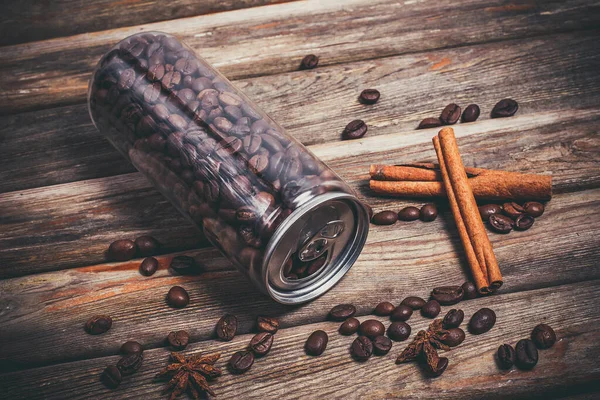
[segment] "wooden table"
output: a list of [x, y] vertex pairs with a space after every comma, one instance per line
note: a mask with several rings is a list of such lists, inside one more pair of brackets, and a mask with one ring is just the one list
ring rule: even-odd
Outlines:
[[[222, 351], [221, 366], [252, 337], [254, 320], [259, 313], [280, 317], [282, 329], [277, 333], [273, 351], [242, 376], [225, 373], [212, 386], [221, 398], [534, 398], [598, 398], [600, 375], [600, 134], [600, 1], [526, 1], [478, 0], [449, 1], [315, 0], [282, 2], [277, 0], [72, 1], [39, 2], [22, 0], [3, 12], [0, 54], [0, 342], [0, 397], [13, 399], [166, 398], [152, 378], [167, 362], [168, 352], [163, 340], [171, 330], [188, 329], [193, 340], [185, 352]], [[369, 163], [402, 163], [436, 159], [431, 142], [435, 130], [414, 130], [421, 118], [435, 116], [450, 102], [481, 105], [482, 117], [475, 123], [455, 126], [465, 165], [553, 175], [555, 195], [532, 229], [507, 235], [490, 234], [506, 283], [496, 295], [460, 303], [467, 316], [485, 305], [494, 309], [499, 319], [492, 331], [480, 336], [468, 335], [464, 343], [447, 354], [451, 364], [440, 379], [425, 378], [414, 364], [395, 365], [394, 360], [406, 343], [395, 343], [391, 353], [359, 365], [347, 352], [353, 338], [337, 335], [338, 323], [325, 321], [331, 306], [346, 302], [357, 304], [359, 318], [365, 320], [379, 300], [398, 302], [407, 295], [427, 296], [434, 286], [460, 283], [469, 277], [451, 215], [446, 209], [434, 223], [401, 223], [387, 227], [372, 226], [367, 245], [352, 270], [334, 289], [315, 301], [299, 307], [284, 307], [259, 294], [166, 200], [93, 129], [85, 103], [87, 83], [96, 61], [111, 45], [130, 34], [151, 29], [176, 34], [216, 66], [294, 135], [338, 172], [375, 210], [396, 209], [419, 202], [372, 196], [367, 187]], [[524, 339], [540, 321], [554, 326], [560, 339], [553, 348], [541, 352], [539, 365], [529, 372], [498, 370], [493, 358], [498, 345]], [[139, 260], [106, 264], [103, 253], [112, 240], [152, 234], [164, 244], [160, 271], [149, 279], [138, 273]], [[139, 340], [146, 348], [143, 368], [112, 392], [98, 382], [102, 369], [118, 360], [118, 349], [125, 340]], [[194, 277], [170, 276], [166, 267], [174, 254], [189, 254], [206, 265], [207, 273]], [[239, 335], [230, 343], [214, 341], [214, 323], [225, 313], [234, 313], [240, 321]], [[328, 350], [318, 358], [304, 355], [303, 342], [317, 328], [330, 333]], [[94, 314], [110, 314], [115, 322], [110, 332], [96, 337], [84, 334], [83, 323]], [[183, 285], [191, 294], [191, 304], [181, 311], [168, 308], [163, 295], [175, 284]], [[495, 102], [508, 96], [520, 102], [519, 112], [512, 118], [491, 120], [488, 115]], [[365, 119], [370, 129], [364, 139], [340, 143], [340, 132], [350, 119]], [[363, 106], [355, 100], [363, 88], [378, 88], [383, 96], [375, 106]], [[300, 59], [310, 52], [320, 56], [319, 69], [298, 72]], [[418, 315], [409, 320], [414, 333], [426, 326], [428, 321]]]

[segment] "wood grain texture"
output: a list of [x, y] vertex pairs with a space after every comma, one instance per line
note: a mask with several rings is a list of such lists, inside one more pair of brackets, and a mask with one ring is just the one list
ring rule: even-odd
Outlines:
[[[441, 397], [461, 399], [480, 398], [554, 398], [572, 394], [584, 394], [597, 389], [600, 371], [597, 361], [600, 356], [600, 348], [596, 339], [600, 316], [596, 304], [600, 301], [599, 280], [582, 283], [502, 295], [462, 302], [459, 307], [465, 311], [466, 320], [480, 307], [489, 307], [495, 310], [498, 319], [494, 329], [477, 337], [468, 334], [462, 345], [444, 354], [450, 361], [448, 369], [440, 378], [424, 378], [415, 363], [396, 365], [394, 359], [408, 342], [395, 343], [390, 353], [382, 357], [373, 357], [364, 364], [351, 360], [348, 348], [354, 337], [344, 337], [336, 333], [340, 323], [318, 321], [312, 324], [281, 330], [276, 334], [273, 348], [266, 358], [257, 360], [251, 370], [244, 375], [234, 376], [227, 371], [211, 385], [220, 399], [239, 398], [333, 398], [366, 399], [384, 398], [437, 399]], [[88, 360], [0, 375], [8, 399], [37, 399], [132, 398], [163, 399], [160, 391], [165, 384], [152, 382], [153, 376], [166, 364], [168, 352], [163, 348], [145, 351], [144, 364], [139, 372], [125, 380], [119, 389], [110, 392], [98, 380], [104, 366], [117, 362], [117, 356]], [[541, 351], [539, 363], [532, 371], [499, 371], [495, 363], [494, 354], [501, 343], [515, 344], [519, 339], [528, 337], [533, 327], [542, 321], [555, 328], [559, 341], [550, 349]], [[188, 346], [185, 353], [221, 352], [222, 356], [217, 365], [224, 367], [232, 353], [245, 347], [252, 335], [239, 335], [231, 342], [205, 341]], [[309, 334], [316, 329], [324, 329], [329, 335], [329, 344], [323, 356], [313, 357], [304, 354], [303, 345]], [[416, 314], [409, 320], [413, 334], [426, 327], [429, 321]], [[377, 318], [387, 325], [385, 318]]]
[[66, 0], [43, 1], [35, 0], [23, 0], [12, 3], [10, 7], [6, 7], [0, 20], [0, 46], [22, 43], [122, 27], [176, 19], [181, 18], [284, 2], [286, 0], [173, 0], [169, 1], [147, 0], [96, 0], [92, 1]]
[[[469, 278], [468, 268], [462, 256], [460, 244], [449, 210], [444, 210], [440, 217], [432, 223], [413, 222], [384, 227], [372, 226], [367, 243], [357, 262], [343, 280], [327, 294], [308, 304], [296, 307], [282, 306], [262, 295], [241, 274], [237, 272], [213, 249], [191, 252], [198, 261], [206, 265], [207, 272], [198, 276], [172, 276], [167, 270], [170, 255], [160, 259], [162, 267], [152, 279], [141, 276], [137, 271], [140, 260], [72, 269], [0, 281], [0, 289], [2, 293], [0, 323], [0, 369], [35, 366], [112, 354], [117, 351], [125, 336], [139, 339], [149, 347], [161, 346], [165, 336], [171, 329], [190, 329], [193, 340], [204, 340], [212, 337], [215, 323], [225, 312], [238, 315], [241, 332], [248, 333], [258, 312], [279, 316], [283, 328], [322, 320], [333, 304], [358, 302], [359, 315], [366, 315], [380, 301], [387, 300], [399, 303], [403, 297], [411, 294], [427, 297], [432, 287], [460, 283]], [[506, 282], [501, 293], [526, 290], [600, 278], [600, 267], [597, 262], [600, 232], [600, 188], [587, 191], [558, 195], [550, 203], [545, 213], [529, 231], [490, 236]], [[82, 327], [87, 319], [96, 314], [107, 314], [113, 316], [114, 324], [109, 334], [93, 337], [84, 334]], [[183, 310], [170, 309], [163, 300], [170, 287], [178, 284], [186, 288], [191, 296], [191, 304]], [[56, 345], [68, 336], [68, 345]], [[27, 351], [34, 347], [36, 352]]]
[[[141, 31], [164, 31], [178, 36], [231, 79], [295, 71], [304, 55], [311, 53], [319, 54], [322, 66], [492, 41], [528, 37], [564, 31], [597, 28], [600, 17], [600, 2], [585, 0], [529, 2], [517, 5], [500, 0], [467, 0], [459, 2], [412, 2], [401, 3], [382, 0], [334, 0], [330, 1], [308, 0], [246, 9], [219, 14], [180, 19], [175, 24], [169, 21], [0, 48], [0, 115], [85, 101], [87, 84], [93, 68], [101, 56], [114, 44], [125, 37]], [[431, 54], [433, 68], [442, 69], [453, 61]]]
[[[489, 112], [497, 101], [508, 96], [517, 99], [520, 105], [518, 116], [528, 115], [527, 127], [532, 127], [530, 121], [536, 113], [543, 112], [569, 115], [569, 109], [593, 107], [600, 103], [600, 42], [595, 32], [555, 35], [534, 39], [522, 39], [446, 50], [423, 54], [414, 54], [329, 67], [301, 73], [292, 73], [239, 80], [235, 83], [293, 135], [307, 145], [339, 141], [342, 128], [353, 118], [365, 119], [369, 127], [368, 137], [413, 131], [422, 118], [438, 115], [446, 103], [455, 102], [464, 106], [475, 101], [483, 109], [480, 121], [489, 120]], [[0, 117], [0, 193], [119, 174], [135, 170], [98, 133], [90, 122], [86, 105], [77, 105]], [[563, 152], [555, 146], [565, 147], [586, 157], [585, 142], [593, 141], [596, 122], [585, 119], [590, 124], [586, 126], [577, 118], [564, 119], [555, 126], [547, 125], [546, 129], [568, 131], [570, 145], [562, 145], [559, 134], [549, 150]], [[358, 104], [357, 95], [364, 87], [375, 87], [382, 92], [382, 99], [373, 107]], [[442, 69], [434, 67], [442, 59], [452, 61]], [[575, 177], [580, 170], [573, 167], [571, 171]], [[566, 71], [578, 71], [572, 75]], [[539, 132], [545, 137], [551, 134]]]

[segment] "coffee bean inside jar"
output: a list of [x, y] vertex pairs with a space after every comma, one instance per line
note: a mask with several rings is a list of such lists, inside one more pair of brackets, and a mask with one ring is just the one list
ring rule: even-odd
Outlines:
[[208, 63], [171, 35], [154, 32], [137, 34], [123, 40], [100, 60], [90, 84], [88, 98], [90, 114], [95, 125], [185, 216], [202, 230], [206, 237], [261, 289], [279, 302], [292, 304], [307, 301], [323, 293], [334, 285], [353, 264], [364, 244], [368, 230], [368, 213], [349, 187], [323, 163], [285, 131]]

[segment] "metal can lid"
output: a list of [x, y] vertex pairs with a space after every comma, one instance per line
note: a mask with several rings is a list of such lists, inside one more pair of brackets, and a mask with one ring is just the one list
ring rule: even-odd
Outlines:
[[[358, 257], [366, 241], [369, 227], [368, 210], [354, 195], [343, 192], [329, 192], [315, 197], [294, 211], [276, 230], [266, 248], [258, 284], [273, 299], [283, 304], [297, 304], [309, 301], [323, 294], [335, 285], [352, 266]], [[284, 272], [284, 266], [292, 255], [306, 262], [325, 256], [326, 260], [323, 266], [315, 273], [302, 279], [288, 279]]]

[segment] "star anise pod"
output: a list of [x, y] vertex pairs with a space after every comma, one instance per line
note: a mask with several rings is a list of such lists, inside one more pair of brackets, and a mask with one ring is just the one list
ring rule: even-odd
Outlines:
[[398, 357], [396, 361], [397, 364], [415, 360], [420, 356], [424, 357], [428, 365], [433, 369], [437, 368], [438, 358], [435, 348], [446, 350], [450, 350], [450, 347], [446, 345], [442, 342], [448, 334], [448, 332], [442, 328], [442, 319], [436, 319], [431, 323], [426, 331], [419, 331], [412, 342], [408, 345]]
[[222, 374], [220, 368], [214, 366], [215, 362], [220, 358], [220, 354], [205, 355], [194, 355], [186, 358], [183, 354], [172, 352], [170, 356], [172, 363], [156, 375], [156, 378], [170, 377], [171, 378], [163, 393], [172, 392], [168, 400], [173, 400], [186, 391], [195, 399], [199, 399], [201, 394], [206, 392], [213, 396], [216, 396], [209, 386], [208, 381], [216, 378]]

